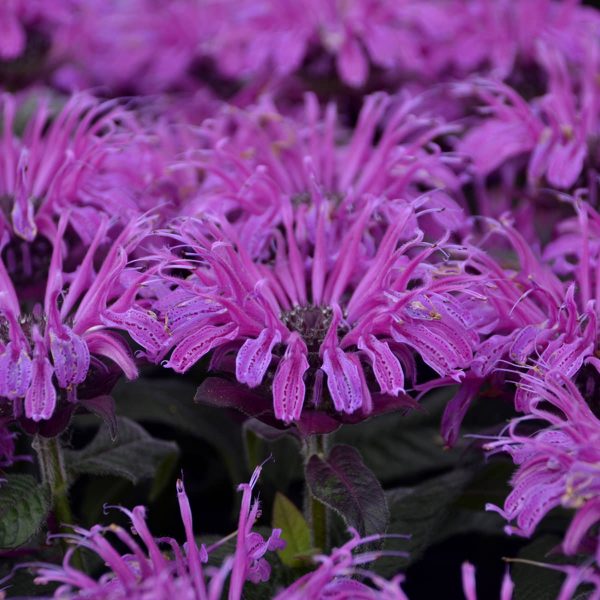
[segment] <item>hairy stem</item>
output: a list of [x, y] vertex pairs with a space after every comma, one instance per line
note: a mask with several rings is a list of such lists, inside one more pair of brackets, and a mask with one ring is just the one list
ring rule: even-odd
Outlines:
[[[305, 482], [305, 515], [311, 529], [311, 540], [313, 548], [318, 548], [324, 552], [327, 550], [329, 539], [329, 523], [327, 507], [312, 495], [307, 483]], [[304, 450], [305, 466], [310, 458], [314, 453], [324, 459], [326, 453], [327, 439], [325, 435], [321, 434], [316, 434], [308, 437], [305, 441]]]
[[[37, 454], [41, 477], [44, 484], [48, 486], [51, 494], [52, 509], [60, 529], [66, 525], [71, 525], [75, 524], [68, 497], [68, 483], [62, 450], [59, 437], [48, 438], [37, 435], [32, 444]], [[75, 553], [72, 560], [73, 565], [83, 570], [83, 563], [80, 553]], [[65, 553], [69, 546], [65, 540], [61, 540]]]

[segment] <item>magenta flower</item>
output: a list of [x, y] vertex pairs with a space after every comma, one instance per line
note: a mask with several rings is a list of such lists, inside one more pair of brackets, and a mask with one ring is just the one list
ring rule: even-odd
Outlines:
[[[507, 526], [505, 531], [528, 537], [532, 535], [541, 519], [553, 508], [559, 506], [575, 510], [575, 514], [561, 546], [566, 554], [575, 554], [590, 544], [597, 562], [600, 558], [600, 546], [595, 535], [585, 539], [590, 530], [600, 519], [600, 483], [599, 460], [600, 423], [574, 384], [559, 372], [550, 372], [543, 378], [527, 377], [520, 385], [527, 388], [531, 395], [530, 415], [512, 421], [505, 435], [486, 444], [486, 448], [494, 452], [503, 451], [509, 453], [519, 468], [511, 481], [513, 488], [502, 509], [490, 504], [487, 508], [498, 512], [509, 521], [514, 521], [516, 525]], [[519, 433], [532, 419], [546, 421], [547, 427], [529, 436]]]
[[435, 1], [405, 0], [398, 2], [391, 0], [303, 0], [292, 5], [271, 0], [256, 3], [248, 0], [230, 0], [226, 2], [214, 2], [207, 8], [213, 27], [208, 27], [203, 45], [204, 52], [213, 58], [221, 72], [227, 76], [251, 80], [279, 78], [302, 71], [322, 77], [335, 69], [340, 80], [351, 87], [365, 86], [372, 71], [381, 71], [385, 76], [384, 81], [395, 82], [403, 78], [426, 82], [476, 73], [487, 74], [496, 79], [506, 79], [520, 62], [528, 65], [539, 62], [538, 47], [542, 42], [557, 47], [563, 55], [579, 65], [594, 37], [598, 21], [596, 13], [578, 5], [550, 0], [524, 0], [516, 5], [509, 1], [488, 2], [480, 0]]
[[137, 369], [127, 347], [118, 335], [110, 332], [101, 318], [101, 313], [121, 315], [131, 301], [123, 290], [121, 278], [124, 274], [127, 256], [149, 230], [149, 219], [133, 222], [114, 240], [113, 245], [98, 266], [96, 262], [102, 255], [98, 249], [106, 242], [109, 223], [107, 218], [101, 218], [97, 232], [75, 270], [67, 271], [63, 265], [65, 246], [65, 231], [72, 216], [67, 213], [61, 218], [53, 243], [53, 251], [47, 276], [43, 305], [36, 304], [31, 307], [20, 300], [18, 287], [14, 286], [4, 264], [0, 260], [0, 397], [11, 402], [15, 416], [23, 416], [36, 422], [48, 420], [53, 416], [59, 400], [66, 400], [67, 406], [78, 399], [77, 388], [83, 385], [92, 370], [103, 372], [105, 380], [111, 364], [117, 367], [130, 379], [136, 377]]
[[[325, 600], [331, 598], [359, 598], [367, 600], [408, 600], [400, 585], [404, 578], [401, 574], [389, 581], [362, 567], [382, 556], [385, 552], [371, 551], [355, 552], [359, 547], [379, 540], [386, 536], [377, 535], [361, 538], [355, 530], [350, 529], [351, 539], [339, 548], [334, 548], [330, 555], [318, 555], [313, 558], [319, 566], [313, 571], [301, 577], [290, 586], [277, 594], [274, 600], [302, 600], [306, 598], [314, 598], [318, 600]], [[369, 582], [371, 586], [361, 581], [357, 577]]]
[[[85, 242], [89, 242], [97, 229], [99, 214], [106, 211], [117, 212], [115, 202], [109, 193], [99, 193], [96, 177], [110, 154], [119, 151], [117, 128], [117, 121], [126, 122], [129, 116], [112, 101], [102, 103], [90, 96], [78, 94], [72, 96], [53, 118], [48, 97], [36, 98], [34, 110], [21, 137], [15, 134], [17, 112], [24, 106], [6, 93], [0, 100], [3, 128], [0, 157], [0, 235], [7, 230], [13, 238], [20, 238], [27, 243], [33, 242], [39, 233], [48, 240], [54, 239], [56, 232], [56, 217], [67, 209], [71, 212], [71, 226]], [[20, 251], [24, 263], [23, 268], [26, 272], [32, 268], [30, 252], [24, 248]]]
[[74, 2], [67, 0], [5, 0], [0, 5], [0, 60], [13, 60], [21, 56], [25, 51], [27, 43], [28, 31], [35, 31], [51, 37], [57, 27], [69, 21], [69, 9]]
[[241, 0], [215, 3], [211, 8], [214, 13], [213, 20], [218, 23], [205, 42], [205, 51], [213, 57], [218, 67], [227, 76], [241, 78], [291, 75], [317, 52], [335, 60], [335, 68], [341, 81], [352, 87], [360, 87], [365, 84], [372, 66], [388, 69], [398, 66], [400, 61], [410, 50], [405, 49], [411, 41], [404, 31], [399, 3], [386, 0], [354, 0], [350, 2], [305, 0], [299, 3], [288, 4], [270, 0], [258, 3]]
[[[159, 359], [173, 349], [166, 366], [183, 373], [209, 352], [214, 352], [212, 367], [225, 369], [233, 353], [236, 380], [252, 388], [268, 388], [276, 418], [288, 423], [300, 420], [304, 406], [337, 415], [365, 415], [389, 405], [406, 405], [405, 378], [414, 379], [412, 348], [437, 374], [459, 382], [479, 340], [461, 292], [471, 279], [461, 271], [460, 261], [449, 260], [446, 227], [456, 227], [457, 205], [444, 193], [421, 196], [413, 185], [444, 174], [452, 183], [451, 172], [438, 153], [429, 154], [423, 147], [438, 128], [423, 119], [407, 117], [413, 103], [400, 105], [389, 117], [379, 143], [373, 145], [371, 136], [389, 101], [380, 94], [367, 99], [356, 133], [346, 147], [335, 147], [334, 110], [329, 108], [323, 127], [318, 124], [314, 99], [308, 100], [308, 128], [302, 138], [288, 147], [274, 145], [296, 123], [276, 120], [273, 132], [266, 131], [253, 142], [258, 146], [244, 147], [251, 161], [248, 166], [241, 163], [236, 139], [229, 151], [225, 142], [209, 154], [211, 176], [200, 193], [196, 209], [219, 215], [201, 220], [181, 219], [166, 233], [176, 248], [160, 260], [159, 275], [153, 282], [158, 301], [146, 304], [168, 328], [168, 338], [143, 344], [150, 358]], [[427, 243], [424, 228], [441, 234]], [[239, 137], [257, 130], [252, 122]]]
[[536, 187], [544, 177], [550, 185], [562, 189], [571, 188], [577, 181], [584, 167], [584, 163], [590, 152], [588, 145], [593, 141], [598, 124], [600, 99], [597, 88], [590, 80], [598, 69], [598, 53], [589, 53], [579, 71], [573, 72], [564, 56], [555, 48], [548, 45], [539, 45], [540, 61], [546, 71], [549, 80], [547, 93], [540, 98], [528, 103], [516, 91], [500, 83], [491, 81], [478, 83], [474, 89], [484, 101], [489, 117], [468, 131], [458, 149], [472, 157], [476, 172], [485, 176], [511, 160], [526, 160], [529, 184]]
[[[187, 542], [182, 546], [171, 538], [154, 538], [148, 528], [145, 517], [146, 511], [142, 505], [131, 510], [118, 508], [130, 518], [134, 537], [126, 530], [114, 524], [105, 527], [98, 525], [89, 530], [73, 527], [74, 533], [63, 536], [76, 547], [67, 552], [62, 565], [42, 564], [23, 565], [35, 568], [37, 584], [55, 582], [61, 584], [54, 594], [54, 598], [69, 599], [81, 598], [94, 599], [155, 599], [179, 598], [193, 600], [219, 600], [229, 579], [228, 597], [232, 600], [241, 600], [246, 581], [258, 582], [269, 580], [270, 567], [264, 556], [267, 552], [283, 548], [286, 544], [279, 538], [280, 530], [274, 529], [267, 540], [252, 530], [260, 514], [259, 501], [251, 497], [262, 468], [257, 466], [249, 483], [240, 485], [238, 489], [242, 492], [242, 503], [236, 537], [237, 541], [235, 554], [225, 558], [219, 567], [206, 565], [212, 552], [229, 538], [210, 546], [198, 545], [194, 536], [191, 508], [181, 479], [177, 483], [178, 501]], [[96, 581], [70, 564], [73, 553], [79, 547], [85, 548], [97, 555], [108, 566], [108, 571]], [[107, 538], [107, 534], [113, 534], [120, 545], [126, 547], [129, 552], [123, 556]], [[169, 549], [172, 558], [168, 557], [161, 547]]]
[[136, 92], [144, 94], [155, 94], [175, 88], [186, 87], [191, 79], [187, 72], [198, 52], [207, 19], [203, 2], [196, 0], [176, 0], [166, 3], [155, 0], [88, 0], [79, 3], [72, 9], [73, 19], [55, 33], [52, 52], [54, 60], [60, 65], [53, 78], [56, 84], [71, 91], [98, 86], [115, 94]]
[[[214, 366], [218, 367], [228, 352], [236, 351], [235, 374], [238, 381], [252, 387], [260, 386], [266, 378], [272, 388], [275, 416], [287, 423], [299, 420], [306, 400], [313, 408], [330, 408], [339, 413], [371, 413], [374, 398], [365, 373], [368, 365], [382, 395], [396, 397], [403, 403], [405, 370], [412, 376], [412, 359], [408, 349], [413, 347], [438, 374], [459, 380], [472, 355], [475, 334], [463, 337], [469, 315], [463, 310], [450, 285], [445, 289], [443, 277], [432, 279], [435, 263], [428, 260], [435, 252], [435, 246], [411, 255], [411, 220], [417, 213], [407, 205], [397, 226], [389, 226], [378, 250], [368, 256], [364, 247], [368, 240], [369, 222], [374, 223], [376, 207], [368, 203], [358, 214], [345, 216], [348, 238], [336, 248], [331, 248], [339, 221], [328, 217], [333, 207], [323, 198], [314, 199], [318, 211], [315, 243], [296, 239], [292, 233], [304, 225], [301, 213], [295, 219], [290, 205], [286, 239], [279, 241], [271, 264], [252, 260], [238, 238], [224, 235], [213, 223], [187, 220], [172, 234], [181, 245], [189, 248], [191, 260], [172, 258], [162, 267], [164, 284], [178, 284], [154, 305], [160, 319], [165, 319], [169, 333], [162, 350], [174, 349], [166, 366], [183, 373], [210, 351], [220, 347]], [[183, 281], [169, 275], [167, 270], [190, 271], [190, 277]], [[328, 401], [323, 395], [321, 372], [327, 375]]]

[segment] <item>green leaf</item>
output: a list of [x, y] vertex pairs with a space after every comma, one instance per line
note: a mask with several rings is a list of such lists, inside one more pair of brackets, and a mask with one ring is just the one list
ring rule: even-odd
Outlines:
[[140, 425], [126, 418], [118, 418], [118, 434], [116, 440], [112, 441], [109, 430], [105, 425], [101, 427], [89, 445], [78, 451], [69, 451], [65, 453], [67, 468], [71, 474], [116, 475], [130, 481], [135, 484], [144, 479], [154, 477], [159, 467], [167, 457], [179, 452], [177, 445], [173, 442], [164, 441], [150, 436]]
[[389, 512], [384, 492], [376, 477], [365, 465], [358, 451], [348, 445], [338, 445], [333, 447], [326, 459], [314, 454], [309, 458], [306, 468], [306, 480], [313, 496], [340, 515], [347, 525], [353, 527], [362, 535], [385, 533], [389, 520]]
[[13, 474], [6, 477], [6, 481], [0, 484], [0, 549], [11, 549], [20, 546], [29, 540], [33, 535], [39, 531], [50, 508], [49, 490], [44, 486], [39, 485], [35, 479], [28, 475]]
[[264, 446], [263, 440], [252, 430], [247, 428], [243, 428], [243, 438], [246, 461], [249, 470], [253, 470], [258, 465], [262, 462], [262, 455], [261, 451]]
[[392, 490], [387, 493], [391, 519], [388, 533], [410, 535], [410, 540], [400, 540], [392, 538], [385, 539], [385, 549], [408, 552], [408, 558], [381, 558], [376, 565], [376, 570], [383, 575], [391, 576], [418, 559], [427, 547], [435, 538], [447, 518], [453, 504], [472, 477], [472, 473], [464, 470], [456, 470], [429, 480], [413, 488], [403, 488]]
[[311, 554], [311, 537], [309, 527], [303, 515], [293, 503], [285, 496], [278, 492], [276, 493], [273, 509], [273, 527], [282, 529], [282, 533], [281, 537], [286, 541], [286, 547], [282, 550], [278, 551], [280, 558], [284, 565], [292, 567], [303, 566], [302, 558]]
[[179, 462], [179, 456], [178, 452], [174, 452], [165, 456], [165, 457], [156, 470], [156, 472], [149, 495], [149, 502], [155, 502], [172, 478], [174, 472]]
[[183, 378], [141, 378], [132, 382], [124, 382], [117, 386], [112, 394], [117, 403], [117, 410], [119, 414], [139, 422], [151, 422], [167, 425], [184, 433], [204, 440], [218, 451], [227, 468], [232, 480], [236, 484], [245, 479], [247, 475], [239, 458], [244, 452], [239, 425], [234, 422], [225, 411], [221, 411], [195, 403], [194, 398], [198, 385]]
[[378, 416], [355, 425], [347, 425], [334, 434], [336, 443], [344, 443], [355, 447], [360, 453], [365, 463], [375, 474], [382, 483], [390, 485], [398, 485], [399, 481], [413, 478], [424, 473], [436, 473], [454, 466], [465, 460], [464, 448], [458, 446], [452, 449], [445, 449], [440, 433], [440, 424], [442, 412], [451, 394], [445, 390], [429, 396], [424, 400], [422, 410], [418, 410], [408, 415], [397, 413]]
[[[511, 564], [511, 575], [515, 584], [514, 600], [553, 600], [557, 598], [565, 576], [558, 571], [517, 561]], [[543, 535], [525, 546], [518, 554], [518, 559], [544, 563], [573, 564], [577, 561], [571, 558], [551, 553], [561, 544], [562, 538], [556, 535]]]

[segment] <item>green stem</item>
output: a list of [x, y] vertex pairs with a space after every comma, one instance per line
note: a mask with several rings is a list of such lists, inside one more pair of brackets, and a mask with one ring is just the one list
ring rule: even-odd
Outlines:
[[311, 496], [310, 501], [310, 522], [313, 547], [321, 549], [325, 553], [328, 545], [328, 520], [327, 509], [325, 505], [315, 498]]
[[[44, 484], [49, 488], [51, 495], [53, 512], [60, 528], [75, 524], [68, 497], [68, 481], [59, 437], [48, 438], [37, 435], [32, 444], [37, 454], [41, 477]], [[73, 566], [85, 570], [80, 553], [74, 553], [72, 560]], [[65, 539], [60, 539], [65, 552], [69, 547]]]
[[[312, 546], [326, 552], [329, 542], [329, 523], [327, 507], [312, 495], [307, 483], [305, 481], [305, 504], [306, 518], [311, 530], [311, 538]], [[314, 453], [324, 459], [326, 453], [327, 439], [325, 435], [319, 434], [315, 434], [306, 439], [304, 448], [305, 458], [305, 465]]]

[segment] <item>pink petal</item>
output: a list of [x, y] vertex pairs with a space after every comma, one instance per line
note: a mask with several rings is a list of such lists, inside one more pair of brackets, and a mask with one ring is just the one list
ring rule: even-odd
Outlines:
[[170, 359], [165, 366], [172, 368], [177, 372], [182, 373], [186, 371], [212, 349], [226, 342], [237, 338], [239, 329], [234, 323], [229, 323], [219, 326], [207, 325], [192, 333], [175, 348]]
[[30, 385], [32, 374], [32, 361], [24, 349], [16, 352], [12, 342], [8, 342], [5, 351], [0, 356], [0, 395], [12, 400], [24, 397]]
[[379, 340], [373, 335], [370, 334], [359, 339], [358, 344], [358, 348], [364, 351], [369, 358], [372, 364], [374, 373], [382, 393], [390, 394], [395, 396], [404, 391], [404, 375], [400, 363], [390, 349], [388, 344]]
[[368, 73], [369, 67], [366, 55], [356, 38], [348, 36], [337, 57], [337, 68], [339, 75], [343, 82], [353, 87], [360, 87], [365, 83]]
[[276, 418], [280, 419], [287, 423], [300, 419], [305, 397], [305, 386], [303, 378], [305, 373], [309, 366], [306, 356], [306, 347], [298, 336], [297, 340], [293, 340], [289, 343], [284, 356], [280, 361], [274, 377], [273, 384], [274, 411]]
[[24, 30], [15, 15], [10, 15], [10, 9], [5, 10], [0, 10], [0, 58], [4, 60], [8, 60], [15, 59], [24, 52], [26, 39]]
[[265, 373], [272, 359], [272, 350], [275, 345], [280, 342], [281, 336], [278, 331], [269, 329], [264, 329], [256, 339], [250, 339], [246, 340], [238, 352], [236, 359], [236, 376], [237, 380], [248, 385], [250, 387], [257, 387], [262, 381]]
[[51, 329], [49, 333], [50, 341], [50, 348], [54, 366], [54, 370], [59, 386], [64, 388], [81, 383], [85, 380], [89, 368], [90, 360], [90, 355], [88, 347], [84, 340], [67, 327], [63, 327], [62, 331], [58, 333]]
[[56, 403], [56, 392], [52, 382], [53, 369], [49, 360], [45, 357], [35, 357], [33, 363], [33, 371], [31, 384], [25, 396], [25, 415], [35, 421], [47, 420], [52, 416]]
[[324, 353], [322, 370], [328, 375], [328, 388], [336, 410], [350, 414], [362, 407], [364, 398], [363, 397], [362, 382], [356, 364], [338, 347], [326, 349]]
[[128, 347], [117, 335], [106, 332], [96, 331], [85, 334], [85, 338], [90, 353], [96, 355], [103, 356], [114, 362], [123, 372], [128, 379], [135, 379], [138, 375], [138, 370]]
[[158, 321], [153, 315], [138, 309], [131, 308], [123, 312], [117, 312], [110, 310], [106, 310], [101, 317], [105, 325], [119, 328], [128, 332], [130, 336], [146, 350], [149, 358], [153, 360], [157, 358], [162, 350], [164, 345], [168, 339], [168, 335], [163, 324]]

